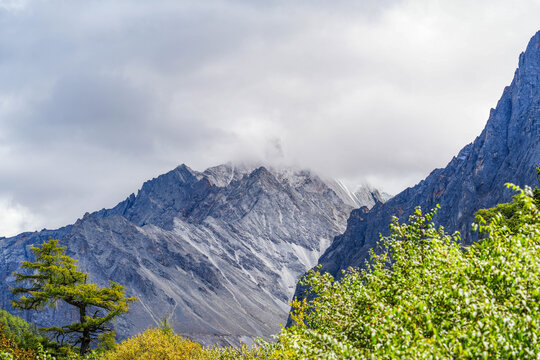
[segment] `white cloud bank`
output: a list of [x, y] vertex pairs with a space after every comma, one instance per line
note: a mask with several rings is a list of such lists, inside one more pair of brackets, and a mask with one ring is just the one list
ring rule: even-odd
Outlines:
[[510, 83], [519, 54], [539, 27], [540, 1], [402, 1], [243, 1], [239, 0], [83, 2], [53, 0], [28, 2], [0, 0], [0, 195], [25, 210], [3, 210], [11, 215], [0, 223], [0, 235], [19, 231], [58, 227], [72, 222], [86, 212], [112, 206], [139, 188], [143, 181], [185, 163], [198, 170], [230, 160], [259, 160], [299, 165], [354, 183], [366, 179], [394, 194], [418, 181], [436, 167], [442, 167], [466, 144], [479, 134], [504, 87]]
[[34, 228], [44, 221], [34, 214], [28, 209], [18, 204], [14, 203], [12, 199], [0, 198], [0, 229], [2, 229], [2, 236], [13, 236], [30, 229]]

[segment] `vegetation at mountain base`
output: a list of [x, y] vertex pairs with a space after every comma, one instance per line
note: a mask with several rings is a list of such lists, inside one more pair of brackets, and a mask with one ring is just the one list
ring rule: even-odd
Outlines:
[[197, 343], [160, 328], [156, 329], [150, 329], [117, 345], [114, 349], [93, 351], [84, 356], [65, 348], [63, 352], [46, 349], [41, 345], [37, 346], [36, 350], [21, 346], [13, 337], [6, 334], [0, 325], [0, 360], [121, 360], [125, 359], [164, 360], [190, 359], [199, 360], [235, 360], [268, 359], [267, 353], [260, 346], [249, 347], [244, 344], [238, 347], [228, 347], [216, 346], [204, 348]]
[[166, 331], [162, 329], [149, 329], [143, 333], [135, 336], [121, 343], [112, 351], [107, 353], [102, 359], [107, 360], [187, 360], [191, 359], [196, 360], [201, 360], [206, 359], [202, 346], [197, 343], [179, 336], [170, 331]]
[[99, 353], [93, 352], [85, 356], [81, 356], [70, 347], [62, 346], [52, 341], [38, 331], [35, 325], [27, 322], [21, 318], [0, 310], [0, 321], [3, 321], [0, 325], [0, 360], [80, 360], [98, 360]]
[[274, 345], [262, 342], [266, 345], [262, 347], [260, 343], [250, 347], [245, 344], [242, 344], [238, 347], [230, 347], [232, 346], [225, 347], [217, 345], [212, 347], [205, 348], [206, 359], [211, 360], [244, 360], [267, 359], [271, 359], [271, 354], [269, 349]]
[[128, 311], [130, 302], [135, 301], [135, 298], [126, 298], [124, 287], [111, 281], [108, 287], [99, 287], [95, 284], [87, 284], [88, 274], [79, 271], [75, 260], [65, 254], [66, 247], [60, 247], [57, 240], [51, 239], [40, 246], [30, 246], [31, 250], [34, 254], [36, 261], [23, 261], [21, 267], [27, 272], [21, 273], [14, 273], [17, 282], [23, 283], [23, 286], [11, 289], [14, 295], [22, 295], [16, 300], [12, 301], [12, 307], [27, 310], [40, 310], [47, 306], [54, 307], [60, 301], [75, 308], [79, 314], [79, 321], [67, 325], [42, 328], [41, 330], [53, 333], [56, 340], [62, 345], [66, 342], [72, 346], [79, 345], [81, 355], [89, 353], [91, 343], [110, 343], [114, 330], [111, 324], [116, 317]]
[[[520, 225], [520, 221], [519, 217], [520, 207], [519, 203], [513, 202], [507, 203], [499, 204], [493, 208], [487, 209], [482, 209], [477, 212], [475, 219], [476, 223], [483, 221], [490, 223], [500, 214], [503, 216], [499, 219], [499, 224], [509, 227], [513, 232], [517, 231]], [[533, 201], [538, 209], [540, 206], [540, 188], [536, 187], [533, 190]], [[540, 182], [540, 166], [536, 166], [536, 171], [538, 175], [538, 179]]]
[[494, 215], [488, 223], [479, 215], [478, 229], [487, 235], [484, 239], [466, 248], [459, 246], [459, 233], [447, 234], [442, 227], [437, 228], [432, 222], [437, 209], [425, 214], [418, 207], [407, 224], [400, 224], [396, 218], [391, 226], [392, 236], [380, 240], [378, 252], [371, 251], [371, 259], [364, 270], [349, 269], [340, 281], [336, 281], [328, 274], [311, 271], [303, 281], [317, 296], [311, 301], [293, 302], [293, 318], [296, 324], [278, 334], [279, 343], [273, 353], [279, 358], [290, 359], [322, 358], [327, 359], [355, 358], [362, 359], [507, 358], [536, 359], [540, 351], [540, 214], [530, 189], [507, 184], [517, 192], [511, 205], [516, 209], [512, 226], [507, 226], [507, 219], [501, 214]]
[[[263, 348], [256, 346], [225, 347], [219, 346], [204, 348], [199, 344], [175, 334], [165, 317], [161, 322], [158, 329], [150, 329], [117, 345], [112, 337], [107, 339], [107, 346], [103, 346], [103, 341], [98, 348], [83, 354], [76, 346], [81, 341], [74, 341], [70, 344], [57, 343], [44, 336], [36, 326], [0, 309], [0, 360], [93, 360], [132, 359], [194, 359], [217, 360], [252, 359], [261, 358], [264, 353]], [[85, 284], [88, 274], [81, 273], [75, 264], [75, 260], [65, 255], [65, 247], [60, 247], [57, 240], [51, 239], [40, 246], [30, 247], [36, 258], [34, 262], [23, 262], [22, 267], [27, 273], [15, 273], [19, 282], [26, 282], [27, 287], [13, 288], [14, 294], [24, 294], [17, 300], [13, 301], [13, 305], [18, 308], [39, 310], [45, 306], [52, 306], [57, 300], [62, 300], [69, 304], [77, 304], [94, 310], [94, 316], [86, 318], [86, 322], [77, 323], [61, 327], [43, 328], [44, 331], [51, 331], [57, 335], [61, 329], [68, 335], [70, 329], [92, 328], [90, 321], [96, 318], [95, 308], [110, 310], [107, 319], [114, 319], [110, 312], [126, 309], [132, 298], [125, 299], [123, 286], [112, 283], [106, 290], [116, 290], [111, 296], [111, 291], [102, 291], [94, 285]], [[126, 306], [119, 309], [118, 302]], [[110, 330], [100, 334], [113, 334]]]
[[0, 360], [9, 360], [13, 359], [22, 360], [32, 360], [36, 359], [37, 354], [34, 350], [30, 349], [20, 346], [18, 342], [13, 337], [12, 333], [8, 335], [5, 330], [6, 329], [4, 325], [0, 325]]
[[23, 348], [28, 348], [36, 350], [38, 348], [38, 344], [42, 344], [48, 342], [48, 338], [44, 334], [39, 331], [38, 327], [33, 324], [27, 322], [17, 316], [12, 315], [6, 311], [0, 309], [0, 326], [2, 327], [4, 336], [12, 339]]

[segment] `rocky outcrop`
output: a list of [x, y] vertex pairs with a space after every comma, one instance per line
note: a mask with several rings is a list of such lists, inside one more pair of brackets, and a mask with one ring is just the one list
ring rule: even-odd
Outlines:
[[465, 244], [477, 240], [477, 234], [473, 232], [471, 226], [475, 213], [478, 209], [491, 207], [498, 203], [509, 201], [512, 193], [503, 186], [508, 181], [522, 186], [537, 184], [535, 166], [540, 163], [540, 31], [531, 39], [525, 52], [520, 55], [518, 67], [511, 85], [505, 88], [496, 108], [492, 109], [486, 127], [473, 143], [466, 146], [449, 163], [445, 168], [435, 170], [424, 180], [415, 186], [407, 189], [384, 203], [378, 203], [370, 210], [363, 208], [353, 210], [344, 233], [338, 236], [319, 260], [323, 270], [339, 277], [342, 270], [350, 266], [361, 267], [367, 258], [369, 250], [375, 246], [380, 234], [388, 234], [392, 215], [404, 221], [417, 205], [428, 211], [439, 203], [442, 207], [435, 220], [450, 232], [459, 231]]
[[[9, 305], [10, 295], [9, 286], [14, 285], [12, 273], [18, 269], [21, 260], [28, 260], [30, 255], [28, 245], [38, 244], [51, 238], [58, 238], [82, 269], [90, 273], [91, 281], [102, 284], [112, 280], [125, 285], [129, 295], [139, 298], [129, 313], [116, 324], [121, 338], [137, 333], [157, 324], [163, 317], [167, 317], [177, 332], [205, 344], [222, 343], [234, 344], [260, 336], [269, 339], [286, 320], [289, 307], [288, 302], [294, 291], [298, 277], [315, 264], [334, 236], [345, 230], [346, 220], [352, 208], [322, 180], [312, 172], [293, 169], [251, 168], [228, 164], [197, 172], [184, 165], [145, 183], [137, 194], [133, 194], [113, 208], [87, 214], [74, 224], [57, 230], [28, 233], [0, 240], [0, 306], [13, 312]], [[69, 320], [74, 314], [59, 308], [56, 312], [51, 310], [41, 313], [17, 313], [41, 325], [50, 325]]]

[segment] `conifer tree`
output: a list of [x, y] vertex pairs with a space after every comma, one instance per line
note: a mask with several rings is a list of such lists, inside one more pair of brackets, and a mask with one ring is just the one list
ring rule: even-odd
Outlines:
[[95, 284], [87, 284], [88, 274], [79, 271], [76, 260], [64, 254], [67, 247], [59, 247], [59, 240], [51, 239], [40, 246], [30, 246], [36, 261], [23, 261], [21, 267], [27, 271], [23, 273], [14, 273], [17, 282], [22, 283], [21, 287], [11, 288], [15, 296], [22, 295], [17, 299], [11, 302], [13, 307], [26, 310], [40, 310], [46, 307], [55, 307], [59, 301], [75, 307], [78, 312], [78, 321], [67, 325], [42, 328], [42, 330], [53, 333], [61, 344], [67, 342], [74, 346], [80, 345], [80, 354], [84, 356], [89, 350], [92, 342], [96, 343], [99, 339], [108, 338], [115, 333], [111, 321], [129, 310], [129, 304], [137, 299], [131, 297], [126, 299], [124, 286], [114, 282], [110, 281], [108, 287], [99, 287]]

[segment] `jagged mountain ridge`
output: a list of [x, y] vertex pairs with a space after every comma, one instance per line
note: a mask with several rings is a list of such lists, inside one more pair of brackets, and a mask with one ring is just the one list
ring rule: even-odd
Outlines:
[[345, 203], [355, 208], [359, 208], [365, 206], [368, 208], [372, 208], [375, 204], [380, 202], [383, 203], [390, 199], [392, 196], [387, 193], [380, 191], [369, 184], [365, 183], [356, 187], [356, 191], [351, 191], [341, 180], [327, 180], [326, 183]]
[[354, 208], [359, 208], [365, 206], [371, 208], [378, 203], [384, 203], [389, 200], [393, 196], [385, 192], [381, 192], [369, 184], [365, 183], [357, 187], [357, 188], [354, 192], [354, 195], [357, 201], [357, 206]]
[[[491, 207], [499, 203], [509, 201], [513, 193], [504, 187], [505, 182], [512, 182], [521, 186], [537, 184], [535, 167], [540, 161], [540, 31], [531, 38], [525, 52], [520, 55], [518, 68], [510, 86], [506, 87], [495, 109], [491, 109], [490, 115], [485, 128], [473, 143], [466, 146], [442, 169], [436, 169], [424, 180], [415, 186], [407, 189], [383, 204], [377, 204], [370, 210], [363, 208], [353, 210], [344, 233], [338, 236], [319, 260], [323, 270], [339, 277], [342, 271], [350, 266], [361, 267], [367, 258], [369, 250], [375, 246], [380, 234], [388, 234], [392, 216], [397, 216], [403, 221], [411, 214], [416, 206], [420, 206], [425, 210], [429, 210], [438, 204], [442, 207], [435, 219], [437, 223], [443, 225], [449, 232], [460, 231], [465, 244], [477, 240], [477, 234], [473, 232], [471, 226], [475, 212], [479, 209]], [[296, 295], [301, 295], [303, 289], [299, 288]]]
[[[104, 285], [109, 279], [125, 285], [129, 294], [139, 298], [128, 315], [118, 322], [118, 334], [123, 337], [137, 333], [167, 317], [176, 331], [205, 344], [220, 343], [234, 344], [260, 336], [267, 338], [279, 330], [279, 324], [285, 322], [289, 308], [288, 303], [300, 275], [315, 264], [334, 236], [344, 231], [346, 220], [352, 208], [332, 189], [334, 182], [324, 181], [310, 171], [258, 167], [240, 167], [228, 164], [197, 172], [184, 165], [144, 183], [137, 195], [133, 194], [113, 208], [87, 214], [74, 224], [59, 229], [23, 234], [7, 239], [0, 239], [0, 306], [9, 310], [10, 287], [14, 280], [12, 273], [30, 256], [28, 245], [41, 243], [51, 237], [62, 239], [62, 244], [68, 247], [68, 255], [78, 259], [80, 267], [91, 274], [91, 281]], [[70, 313], [47, 311], [40, 314], [20, 314], [41, 325], [58, 324], [58, 319], [68, 320]]]

